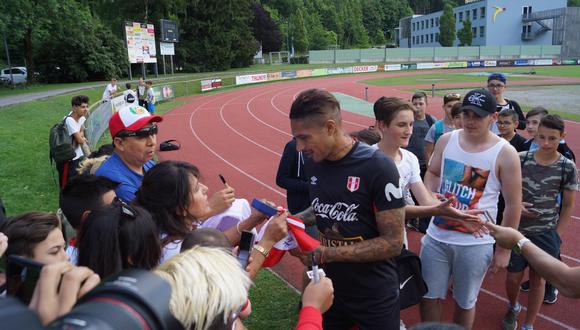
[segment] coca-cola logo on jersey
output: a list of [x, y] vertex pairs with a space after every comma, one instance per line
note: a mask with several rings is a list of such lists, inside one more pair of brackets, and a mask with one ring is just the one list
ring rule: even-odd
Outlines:
[[336, 221], [342, 221], [347, 222], [358, 221], [357, 215], [356, 211], [361, 204], [350, 204], [339, 202], [332, 204], [328, 204], [319, 202], [319, 198], [315, 198], [312, 203], [312, 206], [316, 215], [322, 218], [328, 219]]

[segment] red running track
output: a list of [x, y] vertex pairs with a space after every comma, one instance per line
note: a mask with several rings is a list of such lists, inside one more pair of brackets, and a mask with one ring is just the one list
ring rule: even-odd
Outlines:
[[[166, 114], [159, 133], [158, 140], [177, 139], [183, 144], [180, 151], [160, 153], [161, 160], [175, 159], [191, 162], [199, 167], [202, 173], [202, 179], [210, 188], [210, 193], [221, 186], [217, 174], [223, 174], [229, 184], [236, 189], [236, 195], [248, 199], [255, 197], [265, 198], [285, 206], [285, 191], [275, 185], [275, 177], [280, 157], [285, 144], [291, 138], [288, 113], [293, 98], [302, 90], [313, 87], [324, 88], [332, 92], [339, 92], [362, 98], [365, 86], [359, 80], [388, 75], [384, 73], [361, 76], [354, 76], [300, 80], [241, 88], [225, 93], [216, 93], [188, 98], [191, 102], [183, 105]], [[505, 272], [487, 275], [478, 302], [475, 329], [496, 329], [500, 326], [506, 303], [504, 288]], [[580, 302], [560, 296], [558, 302], [553, 306], [544, 305], [536, 323], [538, 329], [580, 328]], [[572, 222], [564, 237], [563, 253], [565, 262], [574, 266], [580, 265], [580, 251], [574, 248], [574, 238], [580, 234], [580, 208], [576, 208]], [[274, 270], [295, 287], [300, 287], [303, 267], [297, 260], [287, 256]], [[373, 124], [373, 119], [345, 111], [343, 117], [345, 132], [357, 130]], [[368, 86], [369, 100], [375, 100], [382, 95], [408, 97], [412, 94], [391, 86], [384, 87]], [[576, 154], [580, 154], [580, 123], [570, 122], [568, 126], [568, 140]], [[419, 322], [418, 307], [402, 311], [402, 318], [408, 326]], [[430, 99], [429, 112], [441, 117], [441, 98]], [[420, 247], [420, 234], [410, 231], [409, 236], [411, 248], [417, 252]], [[451, 321], [452, 300], [447, 298], [445, 318]], [[521, 301], [525, 304], [528, 294], [522, 294]], [[577, 207], [579, 199], [574, 202]]]

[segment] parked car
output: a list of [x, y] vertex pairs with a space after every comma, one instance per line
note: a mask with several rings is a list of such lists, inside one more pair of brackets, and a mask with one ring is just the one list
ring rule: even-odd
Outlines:
[[10, 70], [12, 70], [12, 77], [14, 81], [15, 84], [22, 84], [27, 82], [27, 71], [26, 67], [12, 67], [11, 69], [7, 68], [0, 70], [0, 79], [3, 83], [10, 84], [11, 82], [11, 77]]

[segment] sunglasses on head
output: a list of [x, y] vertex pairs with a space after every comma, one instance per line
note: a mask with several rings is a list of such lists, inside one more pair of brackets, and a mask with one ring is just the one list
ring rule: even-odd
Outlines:
[[136, 137], [141, 138], [150, 136], [155, 135], [158, 133], [158, 129], [157, 125], [153, 125], [149, 127], [142, 128], [136, 131], [123, 131], [117, 134], [117, 137]]
[[444, 96], [444, 103], [446, 103], [450, 101], [456, 100], [460, 100], [461, 98], [461, 94], [457, 93], [449, 93]]
[[128, 204], [122, 200], [117, 197], [115, 197], [113, 201], [113, 205], [120, 207], [121, 214], [128, 217], [132, 219], [136, 219], [136, 213], [134, 209]]

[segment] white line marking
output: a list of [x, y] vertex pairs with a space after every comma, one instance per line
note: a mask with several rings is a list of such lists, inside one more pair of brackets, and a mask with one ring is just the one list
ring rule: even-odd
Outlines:
[[[573, 330], [577, 328], [570, 326], [555, 319], [545, 315], [539, 312], [537, 316], [555, 324], [565, 329], [568, 329]], [[481, 287], [481, 291], [485, 293], [506, 303], [506, 304], [510, 302], [505, 298], [495, 293]], [[523, 306], [522, 307], [523, 310], [527, 310], [527, 308]]]
[[285, 198], [286, 198], [286, 194], [274, 188], [258, 179], [232, 163], [227, 160], [215, 151], [210, 147], [200, 138], [195, 130], [192, 125], [194, 116], [201, 107], [201, 106], [216, 100], [210, 100], [202, 104], [195, 108], [191, 113], [189, 121], [190, 129], [195, 138], [211, 153], [218, 158], [245, 176], [277, 194]]
[[[292, 137], [292, 135], [285, 131], [279, 129], [265, 122], [256, 116], [251, 110], [250, 105], [253, 101], [253, 99], [246, 104], [246, 108], [249, 114], [258, 121], [264, 125], [269, 127], [276, 131], [277, 131], [287, 136]], [[272, 98], [269, 100], [271, 101], [270, 103], [272, 104]]]
[[571, 218], [578, 220], [580, 220], [580, 217], [575, 216], [571, 216]]

